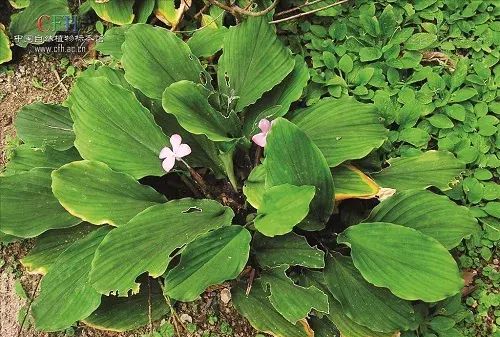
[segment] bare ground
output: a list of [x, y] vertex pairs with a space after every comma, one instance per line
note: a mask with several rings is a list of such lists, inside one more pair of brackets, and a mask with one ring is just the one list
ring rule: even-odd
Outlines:
[[[61, 56], [25, 54], [9, 66], [9, 71], [0, 73], [0, 167], [4, 166], [7, 160], [7, 150], [10, 144], [15, 142], [15, 132], [14, 125], [15, 115], [24, 105], [39, 101], [47, 103], [61, 103], [67, 96], [67, 91], [71, 86], [71, 78], [61, 81], [64, 71], [59, 65]], [[28, 274], [19, 261], [28, 252], [33, 242], [25, 241], [10, 244], [6, 246], [0, 246], [0, 254], [2, 258], [0, 262], [0, 337], [57, 337], [70, 336], [63, 333], [44, 333], [36, 332], [30, 325], [29, 319], [26, 320], [21, 331], [19, 321], [23, 320], [24, 315], [18, 318], [20, 309], [29, 305], [30, 300], [22, 299], [16, 294], [15, 289], [16, 280], [20, 280], [29, 298], [36, 292], [39, 276]], [[218, 336], [251, 337], [256, 333], [250, 326], [247, 321], [236, 312], [230, 303], [224, 304], [221, 300], [219, 291], [206, 292], [201, 299], [192, 303], [179, 303], [176, 307], [178, 316], [192, 319], [191, 332], [182, 332], [181, 337]], [[138, 337], [148, 333], [148, 329], [126, 333], [113, 333], [100, 331], [79, 325], [74, 330], [74, 336], [81, 337]], [[79, 60], [71, 60], [73, 64]]]

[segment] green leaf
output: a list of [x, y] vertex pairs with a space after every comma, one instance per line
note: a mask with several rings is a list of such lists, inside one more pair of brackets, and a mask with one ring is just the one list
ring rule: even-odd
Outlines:
[[429, 326], [435, 331], [439, 331], [438, 332], [442, 331], [446, 331], [454, 327], [455, 325], [455, 321], [453, 318], [442, 316], [436, 316], [429, 322]]
[[457, 63], [456, 68], [451, 77], [450, 84], [450, 89], [453, 91], [461, 86], [464, 82], [466, 78], [469, 68], [469, 62], [468, 58], [464, 57], [461, 57]]
[[53, 196], [51, 188], [51, 173], [52, 169], [42, 168], [37, 168], [29, 171], [9, 176], [0, 176], [0, 230], [5, 233], [25, 238], [34, 237], [50, 229], [73, 227], [82, 221], [68, 213], [59, 203], [57, 199]]
[[169, 271], [165, 280], [165, 292], [169, 297], [180, 301], [186, 302], [195, 301], [204, 290], [210, 286], [223, 283], [224, 281], [231, 280], [237, 277], [245, 267], [249, 256], [251, 236], [249, 232], [244, 228], [240, 226], [231, 226], [218, 229], [200, 237], [186, 246], [182, 253], [179, 264]]
[[[158, 277], [164, 273], [170, 260], [171, 253], [211, 230], [229, 225], [234, 215], [231, 209], [223, 206], [213, 200], [198, 200], [186, 198], [151, 207], [140, 213], [125, 225], [112, 230], [97, 250], [91, 274], [91, 282], [97, 291], [104, 294], [112, 292], [119, 294], [126, 294], [130, 289], [137, 294], [138, 284], [134, 282], [138, 276], [147, 271], [153, 277]], [[123, 249], [126, 245], [127, 249]]]
[[266, 16], [260, 17], [247, 17], [241, 24], [231, 27], [225, 37], [223, 54], [219, 62], [218, 78], [220, 90], [229, 97], [238, 96], [235, 107], [236, 113], [249, 105], [255, 103], [265, 93], [281, 82], [293, 70], [294, 60], [289, 52], [278, 39]]
[[456, 91], [452, 94], [451, 95], [449, 102], [452, 103], [456, 103], [466, 101], [470, 99], [478, 94], [477, 90], [475, 88], [468, 87], [464, 88], [463, 88]]
[[351, 57], [347, 54], [343, 55], [340, 60], [338, 65], [340, 70], [347, 74], [348, 73], [350, 73], [353, 69], [353, 61]]
[[257, 260], [262, 267], [268, 267], [273, 268], [282, 265], [288, 265], [293, 266], [298, 265], [313, 268], [324, 268], [324, 252], [317, 248], [309, 245], [305, 237], [292, 233], [272, 238], [256, 233], [252, 243], [252, 247], [255, 251], [255, 255]]
[[445, 110], [449, 117], [459, 121], [465, 121], [466, 115], [466, 111], [464, 107], [462, 105], [458, 104], [454, 104], [445, 107]]
[[37, 147], [49, 146], [57, 150], [66, 150], [72, 147], [75, 137], [72, 127], [73, 122], [67, 108], [61, 106], [41, 103], [34, 103], [29, 105], [25, 105], [18, 113], [15, 121], [15, 125], [18, 136], [22, 139], [24, 143]]
[[113, 27], [107, 30], [104, 35], [102, 41], [98, 41], [96, 44], [95, 49], [105, 55], [110, 55], [119, 60], [123, 55], [121, 47], [125, 40], [125, 34], [130, 27], [128, 24], [123, 26]]
[[[380, 332], [375, 332], [366, 327], [355, 322], [347, 316], [341, 304], [329, 293], [325, 283], [323, 273], [319, 272], [310, 272], [310, 271], [305, 274], [306, 281], [305, 283], [309, 286], [313, 285], [322, 290], [328, 295], [329, 309], [329, 313], [325, 317], [328, 321], [322, 323], [327, 325], [330, 324], [334, 325], [340, 332], [341, 336], [348, 337], [399, 337], [399, 332], [384, 333]], [[332, 327], [328, 328], [332, 330]]]
[[45, 331], [56, 331], [65, 329], [81, 319], [88, 317], [99, 305], [101, 301], [101, 295], [93, 289], [88, 281], [88, 277], [95, 251], [110, 229], [109, 227], [102, 227], [74, 243], [59, 256], [41, 282], [41, 289], [40, 294], [33, 303], [32, 312], [36, 328]]
[[47, 168], [56, 169], [67, 163], [81, 159], [77, 151], [74, 147], [64, 151], [58, 151], [48, 147], [43, 149], [39, 148], [33, 148], [26, 144], [22, 144], [11, 151], [9, 155], [9, 160], [3, 173], [5, 175], [10, 175], [25, 172], [35, 168]]
[[437, 41], [437, 37], [435, 34], [427, 33], [417, 33], [415, 34], [414, 34], [406, 41], [404, 45], [405, 49], [410, 50], [420, 50], [428, 48], [432, 45]]
[[222, 49], [223, 45], [224, 39], [228, 31], [227, 27], [223, 27], [215, 28], [207, 27], [195, 32], [187, 42], [187, 44], [190, 48], [193, 54], [198, 57], [209, 57], [214, 55]]
[[0, 64], [8, 62], [12, 60], [12, 51], [10, 47], [10, 41], [4, 29], [3, 30], [1, 25], [0, 27]]
[[80, 225], [65, 229], [50, 230], [37, 237], [35, 245], [30, 251], [28, 255], [21, 259], [21, 262], [26, 269], [31, 273], [46, 274], [51, 267], [60, 255], [63, 252], [76, 241], [84, 237], [91, 231], [97, 227], [84, 223], [80, 224]]
[[153, 12], [155, 5], [156, 1], [154, 0], [142, 0], [144, 1], [140, 1], [137, 5], [137, 13], [138, 13], [136, 22], [139, 23], [146, 23]]
[[132, 23], [135, 16], [133, 12], [134, 0], [120, 0], [118, 1], [114, 0], [106, 1], [90, 0], [92, 7], [98, 16], [102, 19], [117, 25], [123, 25]]
[[277, 312], [270, 302], [262, 285], [258, 279], [253, 285], [251, 291], [247, 296], [245, 293], [245, 288], [241, 285], [232, 288], [232, 300], [235, 307], [239, 313], [243, 315], [256, 330], [270, 334], [276, 337], [312, 337], [315, 335], [305, 320], [294, 324], [285, 319], [279, 312]]
[[369, 199], [374, 197], [379, 191], [379, 186], [370, 178], [358, 169], [351, 165], [342, 165], [332, 169], [332, 173], [334, 184], [336, 190], [335, 199], [337, 201], [354, 198], [359, 199]]
[[262, 199], [264, 194], [265, 188], [266, 170], [265, 165], [262, 164], [255, 167], [250, 173], [243, 187], [243, 192], [247, 199], [247, 202], [255, 208], [258, 209], [262, 203]]
[[328, 313], [329, 308], [327, 295], [319, 289], [313, 286], [303, 287], [295, 284], [292, 279], [285, 274], [289, 266], [283, 265], [263, 272], [260, 279], [266, 290], [269, 286], [270, 295], [268, 296], [271, 303], [278, 312], [290, 322], [294, 324], [308, 316], [309, 312], [313, 309], [321, 312]]
[[382, 56], [382, 52], [380, 48], [372, 47], [364, 47], [360, 49], [359, 53], [361, 62], [366, 62], [373, 61], [378, 59]]
[[163, 93], [162, 104], [165, 111], [175, 116], [182, 127], [191, 133], [198, 134], [203, 134], [213, 141], [229, 141], [239, 132], [238, 127], [239, 121], [236, 115], [231, 114], [227, 117], [223, 116], [221, 112], [215, 110], [209, 103], [209, 97], [213, 94], [200, 84], [196, 84], [188, 81], [179, 81], [169, 86]]
[[354, 265], [350, 257], [345, 257], [335, 252], [333, 256], [328, 258], [324, 273], [328, 288], [335, 298], [341, 303], [344, 313], [357, 323], [365, 326], [375, 331], [384, 332], [393, 332], [397, 330], [408, 330], [412, 328], [415, 320], [413, 308], [409, 302], [400, 299], [393, 295], [388, 289], [376, 287], [366, 281]]
[[374, 208], [369, 218], [369, 222], [382, 222], [393, 223], [416, 229], [423, 233], [437, 240], [448, 249], [452, 249], [460, 243], [462, 239], [478, 231], [479, 228], [476, 220], [471, 213], [468, 208], [457, 205], [446, 197], [437, 195], [429, 191], [414, 191], [410, 190], [397, 193]]
[[309, 205], [315, 194], [315, 187], [307, 185], [300, 186], [296, 186], [288, 184], [283, 184], [271, 187], [264, 192], [261, 205], [258, 209], [257, 215], [254, 221], [255, 228], [264, 235], [271, 237], [288, 233], [292, 231], [294, 226], [303, 220], [309, 212]]
[[294, 69], [282, 82], [266, 93], [254, 104], [249, 107], [245, 113], [244, 126], [243, 126], [245, 135], [250, 136], [257, 130], [258, 123], [262, 118], [273, 119], [284, 116], [289, 110], [292, 103], [299, 100], [308, 82], [310, 77], [307, 65], [302, 57], [296, 55]]
[[178, 37], [172, 32], [166, 29], [144, 24], [135, 24], [129, 28], [125, 35], [125, 41], [122, 47], [123, 55], [121, 60], [125, 71], [125, 76], [128, 82], [147, 96], [154, 99], [161, 99], [164, 91], [171, 84], [181, 80], [188, 80], [197, 83], [202, 82], [203, 69], [198, 59], [193, 56], [188, 46]]
[[374, 105], [360, 103], [351, 98], [343, 98], [339, 99], [324, 99], [310, 107], [296, 112], [292, 120], [300, 129], [304, 131], [323, 153], [330, 167], [334, 167], [348, 160], [363, 158], [373, 150], [381, 146], [386, 139], [388, 131], [380, 121]]
[[367, 281], [379, 287], [387, 287], [394, 294], [402, 299], [413, 300], [421, 300], [427, 302], [436, 302], [459, 292], [463, 286], [463, 280], [460, 275], [455, 261], [446, 248], [436, 240], [414, 229], [398, 225], [385, 223], [363, 223], [348, 228], [340, 234], [337, 241], [350, 247], [354, 264]]
[[430, 136], [427, 131], [424, 130], [419, 128], [404, 128], [399, 134], [399, 140], [402, 141], [406, 142], [416, 147], [423, 147], [427, 145], [430, 139]]
[[159, 153], [163, 147], [169, 145], [167, 138], [156, 124], [150, 112], [140, 104], [133, 93], [119, 86], [111, 84], [105, 77], [82, 77], [77, 79], [69, 98], [70, 110], [74, 123], [73, 128], [76, 136], [75, 145], [84, 159], [101, 161], [110, 166], [114, 170], [130, 174], [136, 179], [151, 175], [161, 176], [165, 173], [158, 158]]
[[101, 304], [91, 315], [82, 321], [86, 325], [96, 329], [120, 332], [133, 330], [149, 324], [150, 320], [155, 321], [159, 320], [170, 311], [165, 299], [157, 282], [148, 278], [147, 282], [142, 283], [139, 294], [131, 295], [127, 297], [107, 296], [103, 297]]
[[[266, 185], [270, 187], [283, 184], [290, 184], [298, 186], [309, 185], [316, 187], [316, 193], [310, 205], [311, 217], [305, 220], [310, 223], [323, 223], [327, 221], [333, 210], [333, 202], [334, 190], [332, 177], [326, 161], [318, 147], [311, 141], [305, 133], [292, 123], [282, 118], [276, 119], [270, 132], [267, 137], [267, 144], [265, 149]], [[295, 155], [300, 152], [300, 156]]]
[[427, 119], [430, 123], [433, 126], [440, 129], [447, 129], [452, 128], [454, 127], [454, 123], [450, 120], [450, 118], [443, 114], [436, 114]]
[[[65, 18], [71, 15], [68, 6], [68, 2], [65, 0], [47, 0], [45, 1], [32, 1], [29, 6], [20, 12], [12, 15], [9, 30], [10, 36], [23, 36], [23, 38], [18, 41], [16, 39], [16, 44], [24, 48], [30, 43], [35, 44], [42, 44], [45, 37], [55, 35], [56, 31], [66, 30]], [[43, 37], [35, 43], [33, 38], [28, 42], [27, 36], [38, 36]], [[50, 15], [51, 18], [46, 17], [39, 19], [44, 15]], [[59, 15], [61, 19], [58, 24], [57, 19]], [[41, 24], [42, 32], [37, 26]], [[55, 25], [52, 20], [56, 20]]]
[[139, 213], [149, 207], [166, 201], [165, 197], [157, 192], [151, 187], [142, 185], [129, 175], [111, 170], [107, 165], [101, 162], [84, 160], [67, 164], [52, 172], [52, 191], [63, 207], [71, 214], [83, 220], [97, 225], [108, 224], [116, 226], [123, 225]]
[[446, 190], [450, 189], [450, 185], [461, 173], [465, 169], [464, 164], [455, 158], [451, 153], [444, 151], [428, 151], [416, 156], [390, 159], [388, 162], [390, 166], [377, 173], [372, 175], [375, 181], [381, 186], [398, 190], [417, 189], [424, 189], [431, 186], [435, 186], [442, 190]]

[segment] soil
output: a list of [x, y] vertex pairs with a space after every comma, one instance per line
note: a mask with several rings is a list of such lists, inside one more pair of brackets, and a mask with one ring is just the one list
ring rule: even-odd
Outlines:
[[[21, 51], [23, 55], [14, 60], [0, 73], [0, 169], [7, 162], [9, 145], [16, 144], [14, 122], [16, 113], [25, 105], [40, 101], [46, 103], [60, 103], [64, 101], [72, 83], [72, 78], [64, 78], [65, 69], [59, 64], [64, 55], [40, 55]], [[0, 247], [0, 309], [0, 337], [61, 337], [65, 336], [88, 337], [137, 337], [150, 334], [149, 328], [127, 333], [115, 333], [100, 331], [81, 325], [66, 333], [41, 333], [34, 330], [28, 317], [20, 331], [20, 322], [24, 319], [23, 311], [28, 305], [36, 291], [40, 277], [28, 274], [19, 261], [22, 257], [26, 255], [34, 243], [30, 240], [16, 242]], [[231, 303], [223, 304], [219, 290], [204, 293], [200, 300], [190, 303], [177, 303], [176, 308], [177, 316], [193, 322], [186, 325], [191, 332], [181, 332], [179, 337], [221, 336], [250, 337], [256, 334], [247, 321], [236, 312]], [[20, 281], [29, 299], [23, 299], [15, 292], [16, 280]], [[76, 56], [70, 59], [71, 64], [80, 69], [83, 65], [83, 61]], [[159, 326], [161, 322], [156, 322], [153, 326]]]

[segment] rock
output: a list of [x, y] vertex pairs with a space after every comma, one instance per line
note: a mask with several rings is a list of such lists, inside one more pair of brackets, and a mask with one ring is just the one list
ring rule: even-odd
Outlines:
[[227, 288], [225, 288], [221, 291], [220, 296], [221, 300], [224, 304], [228, 304], [231, 300], [231, 294], [229, 289]]

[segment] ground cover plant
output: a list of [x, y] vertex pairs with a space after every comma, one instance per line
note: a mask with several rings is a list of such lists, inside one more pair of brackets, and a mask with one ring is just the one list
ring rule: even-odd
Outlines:
[[[0, 178], [0, 230], [4, 238], [36, 239], [35, 247], [22, 262], [30, 271], [43, 274], [40, 293], [31, 308], [36, 328], [45, 331], [61, 331], [78, 321], [104, 330], [121, 331], [134, 329], [171, 314], [175, 322], [174, 301], [193, 302], [208, 288], [230, 282], [234, 306], [257, 330], [277, 336], [393, 336], [398, 335], [457, 336], [456, 316], [464, 314], [460, 302], [464, 282], [455, 258], [457, 251], [474, 250], [478, 240], [491, 242], [479, 254], [491, 261], [498, 241], [498, 145], [498, 125], [494, 66], [498, 60], [494, 20], [498, 12], [492, 3], [473, 5], [425, 0], [414, 5], [402, 1], [374, 2], [357, 1], [355, 6], [333, 6], [309, 21], [286, 21], [276, 27], [269, 23], [272, 15], [232, 17], [213, 5], [202, 19], [210, 28], [195, 31], [188, 39], [161, 27], [138, 23], [109, 29], [97, 49], [114, 60], [107, 65], [97, 63], [79, 75], [64, 105], [34, 104], [23, 107], [14, 123], [22, 144], [11, 150], [11, 158]], [[453, 58], [436, 53], [422, 64], [423, 55], [442, 37], [459, 39], [465, 23], [445, 22], [440, 14], [457, 10], [457, 21], [472, 17], [486, 27], [474, 38], [478, 51]], [[478, 262], [463, 255], [457, 261], [468, 269]], [[491, 280], [495, 283], [495, 269], [490, 267]], [[461, 240], [472, 237], [464, 247]]]

